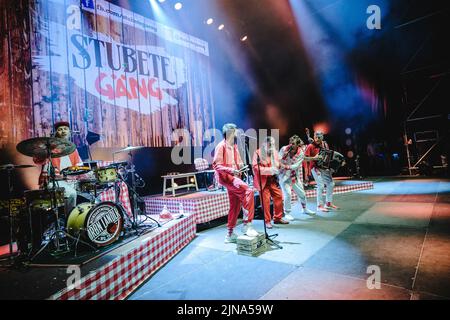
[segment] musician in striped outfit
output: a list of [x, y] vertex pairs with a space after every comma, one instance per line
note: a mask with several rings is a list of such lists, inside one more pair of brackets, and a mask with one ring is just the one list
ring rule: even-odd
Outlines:
[[304, 213], [310, 215], [314, 215], [315, 213], [307, 208], [306, 204], [307, 204], [306, 196], [303, 185], [303, 178], [302, 165], [303, 161], [317, 160], [319, 156], [311, 157], [306, 157], [302, 146], [304, 143], [298, 135], [294, 135], [289, 140], [289, 145], [282, 147], [279, 153], [280, 165], [279, 181], [283, 194], [283, 198], [285, 219], [289, 221], [295, 220], [291, 213], [291, 208], [292, 190], [295, 192], [299, 199]]

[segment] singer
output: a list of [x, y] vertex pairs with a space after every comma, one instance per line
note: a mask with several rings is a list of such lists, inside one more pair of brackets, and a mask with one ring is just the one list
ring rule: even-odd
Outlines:
[[242, 181], [240, 177], [241, 173], [240, 169], [244, 166], [239, 153], [236, 142], [236, 125], [231, 123], [223, 125], [222, 133], [224, 138], [215, 148], [213, 163], [213, 167], [218, 178], [219, 183], [227, 189], [229, 199], [230, 207], [228, 215], [228, 225], [227, 223], [228, 232], [225, 239], [225, 243], [232, 243], [237, 241], [237, 235], [234, 231], [240, 210], [243, 206], [243, 233], [249, 236], [257, 236], [258, 232], [251, 225], [254, 215], [254, 190]]

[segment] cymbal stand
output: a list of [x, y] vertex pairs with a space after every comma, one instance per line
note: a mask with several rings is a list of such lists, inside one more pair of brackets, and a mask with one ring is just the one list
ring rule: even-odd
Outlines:
[[139, 208], [138, 203], [137, 205], [138, 200], [142, 200], [138, 194], [136, 190], [136, 186], [135, 165], [132, 163], [133, 157], [131, 150], [128, 154], [130, 158], [129, 162], [131, 167], [131, 169], [126, 171], [130, 173], [131, 173], [131, 186], [125, 181], [124, 181], [127, 185], [132, 194], [133, 204], [132, 208], [133, 214], [133, 224], [132, 224], [135, 229], [139, 228], [138, 220], [138, 216], [140, 215], [144, 215], [149, 219], [156, 223], [158, 227], [162, 227], [158, 221], [147, 215]]

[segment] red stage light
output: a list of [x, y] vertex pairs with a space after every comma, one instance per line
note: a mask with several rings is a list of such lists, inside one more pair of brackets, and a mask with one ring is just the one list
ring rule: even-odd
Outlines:
[[313, 126], [314, 133], [315, 132], [322, 132], [323, 134], [327, 134], [329, 131], [329, 127], [328, 123], [327, 123], [321, 122], [323, 123], [318, 123]]

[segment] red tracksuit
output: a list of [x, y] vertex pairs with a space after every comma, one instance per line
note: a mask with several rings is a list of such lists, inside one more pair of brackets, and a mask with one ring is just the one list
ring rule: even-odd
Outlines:
[[244, 223], [252, 222], [254, 215], [254, 193], [252, 188], [250, 187], [238, 177], [233, 175], [233, 170], [239, 169], [242, 165], [242, 161], [237, 148], [237, 145], [230, 145], [224, 139], [216, 146], [213, 163], [213, 167], [216, 172], [220, 184], [227, 189], [230, 205], [228, 217], [228, 222], [227, 226], [230, 234], [236, 225], [241, 206], [244, 208]]
[[[283, 211], [283, 197], [282, 192], [278, 184], [276, 175], [273, 175], [271, 167], [279, 168], [279, 160], [277, 151], [273, 153], [273, 164], [271, 158], [267, 155], [265, 159], [261, 158], [261, 152], [259, 148], [254, 154], [252, 163], [254, 176], [254, 186], [262, 195], [262, 204], [264, 209], [265, 221], [267, 223], [271, 222], [270, 205], [270, 199], [272, 196], [274, 209], [274, 220], [278, 221], [282, 219]], [[260, 155], [260, 164], [262, 192], [259, 183], [259, 177], [260, 177], [258, 169], [257, 155]]]

